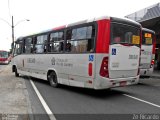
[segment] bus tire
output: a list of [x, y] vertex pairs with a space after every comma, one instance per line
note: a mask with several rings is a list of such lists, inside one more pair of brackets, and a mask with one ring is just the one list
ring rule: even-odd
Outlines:
[[19, 77], [19, 73], [17, 72], [17, 68], [15, 66], [15, 77]]
[[47, 77], [49, 82], [51, 86], [56, 88], [57, 86], [58, 88], [58, 84], [57, 77], [56, 73], [52, 71], [52, 72], [49, 73]]

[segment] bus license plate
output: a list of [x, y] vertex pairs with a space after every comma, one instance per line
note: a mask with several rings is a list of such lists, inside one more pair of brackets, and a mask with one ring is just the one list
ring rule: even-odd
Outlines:
[[121, 83], [120, 81], [120, 86], [126, 86], [127, 82], [126, 81], [122, 81]]

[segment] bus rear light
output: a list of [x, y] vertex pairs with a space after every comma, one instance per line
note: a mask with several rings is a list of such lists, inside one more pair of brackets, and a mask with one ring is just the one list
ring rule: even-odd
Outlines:
[[88, 66], [88, 75], [91, 76], [92, 76], [92, 63], [89, 63]]
[[152, 59], [150, 68], [152, 68], [155, 63], [154, 59]]
[[100, 75], [103, 77], [109, 78], [108, 65], [108, 57], [104, 57], [102, 62], [101, 65], [100, 71]]
[[151, 64], [152, 65], [156, 64], [155, 63], [154, 59], [152, 59]]

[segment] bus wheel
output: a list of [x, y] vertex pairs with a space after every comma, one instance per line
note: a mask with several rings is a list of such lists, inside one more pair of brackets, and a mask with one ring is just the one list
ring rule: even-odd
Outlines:
[[56, 73], [52, 71], [48, 76], [48, 80], [51, 86], [54, 87], [58, 87], [58, 84], [57, 77]]
[[19, 73], [17, 72], [17, 68], [15, 68], [15, 76], [18, 77], [19, 77]]

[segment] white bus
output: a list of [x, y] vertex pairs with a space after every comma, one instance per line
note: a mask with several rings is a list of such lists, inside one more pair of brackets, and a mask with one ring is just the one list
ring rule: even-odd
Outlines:
[[30, 76], [41, 79], [48, 80], [51, 86], [57, 87], [59, 84], [63, 84], [73, 86], [96, 89], [103, 89], [121, 86], [125, 86], [134, 84], [138, 83], [139, 79], [139, 67], [140, 57], [141, 35], [141, 26], [139, 23], [131, 21], [127, 19], [122, 19], [113, 17], [109, 17], [105, 16], [107, 17], [96, 18], [82, 21], [66, 25], [56, 28], [44, 32], [23, 37], [19, 38], [15, 43], [15, 48], [14, 57], [12, 60], [12, 71], [15, 72], [15, 76], [19, 76], [19, 74]]
[[145, 77], [149, 78], [153, 72], [155, 59], [155, 47], [156, 43], [155, 36], [155, 32], [151, 30], [146, 28], [142, 28], [142, 39], [141, 54], [140, 71], [140, 75], [141, 77]]

